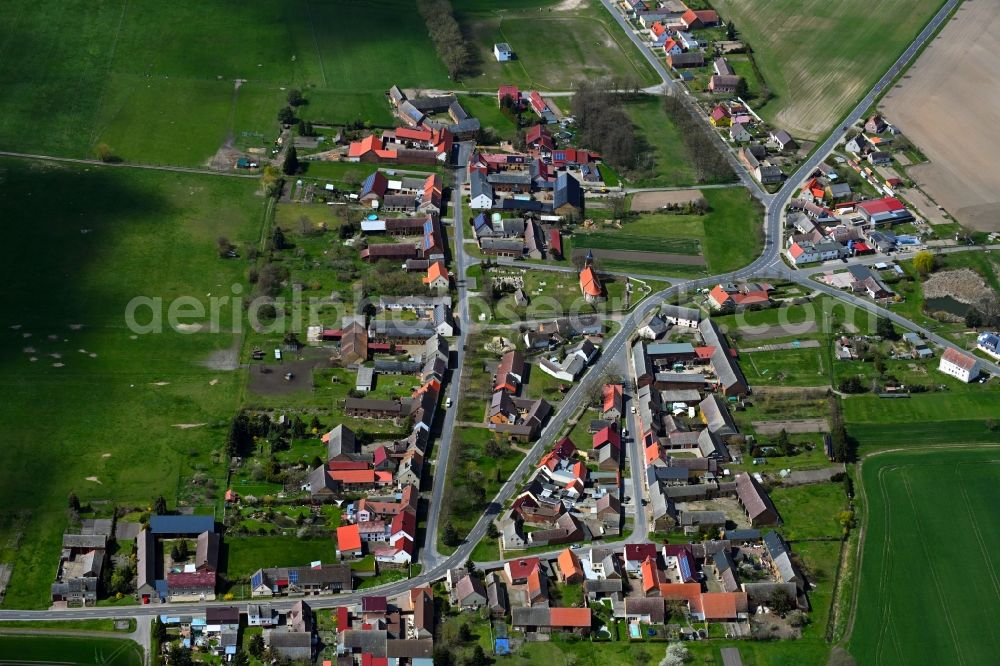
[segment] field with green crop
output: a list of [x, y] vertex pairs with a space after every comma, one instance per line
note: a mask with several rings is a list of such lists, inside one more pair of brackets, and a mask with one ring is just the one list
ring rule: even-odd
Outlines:
[[1000, 521], [992, 503], [1000, 476], [1000, 454], [993, 448], [978, 449], [919, 450], [889, 453], [868, 458], [864, 463], [862, 477], [867, 505], [867, 524], [858, 585], [857, 609], [849, 649], [860, 663], [904, 664], [921, 663], [989, 663], [1000, 646], [1000, 638], [992, 628], [1000, 606], [1000, 569], [995, 554], [1000, 546]]
[[143, 662], [142, 650], [136, 643], [127, 640], [104, 638], [88, 638], [49, 636], [0, 636], [0, 661], [21, 666], [60, 664], [59, 666], [140, 666]]
[[741, 39], [748, 43], [773, 99], [757, 110], [767, 119], [797, 137], [816, 139], [829, 131], [840, 119], [886, 71], [942, 4], [942, 0], [888, 0], [874, 4], [865, 0], [846, 0], [833, 4], [819, 0], [775, 0], [765, 3], [748, 0], [718, 0], [712, 4], [724, 19], [734, 23]]
[[11, 0], [0, 15], [0, 80], [6, 92], [0, 101], [0, 146], [7, 150], [88, 157], [97, 143], [108, 142], [115, 154], [128, 161], [203, 165], [227, 139], [258, 133], [270, 141], [277, 135], [276, 115], [290, 86], [303, 89], [312, 102], [300, 115], [313, 121], [392, 123], [383, 93], [394, 83], [406, 86], [449, 86], [448, 78], [412, 0], [328, 3], [268, 0], [238, 5], [180, 0], [168, 3], [143, 0], [94, 4], [83, 0]]
[[[64, 526], [67, 494], [75, 490], [83, 503], [103, 499], [145, 507], [160, 493], [173, 500], [182, 490], [178, 480], [198, 470], [217, 480], [224, 477], [224, 466], [216, 455], [239, 399], [239, 378], [234, 372], [209, 367], [240, 344], [229, 305], [220, 308], [220, 332], [174, 332], [169, 327], [169, 304], [179, 296], [192, 297], [207, 307], [208, 294], [231, 295], [231, 288], [245, 289], [246, 260], [218, 258], [216, 239], [225, 235], [244, 253], [257, 242], [264, 208], [252, 181], [105, 168], [66, 167], [20, 160], [1, 160], [0, 165], [0, 216], [16, 229], [17, 245], [9, 245], [0, 269], [3, 282], [20, 287], [4, 291], [0, 333], [0, 425], [5, 433], [5, 460], [0, 479], [0, 560], [15, 564], [7, 606], [45, 606]], [[126, 305], [136, 296], [162, 300], [163, 334], [138, 334], [126, 327]], [[136, 312], [137, 322], [149, 323], [152, 309], [143, 307]], [[208, 316], [179, 319], [179, 323], [201, 324]]]
[[[471, 89], [492, 89], [504, 83], [542, 90], [562, 91], [571, 90], [578, 81], [607, 77], [620, 81], [633, 80], [644, 86], [658, 84], [658, 78], [648, 63], [597, 0], [583, 0], [570, 8], [551, 0], [498, 7], [494, 4], [456, 2], [455, 6], [466, 34], [470, 36], [470, 45], [474, 51], [478, 74], [461, 82]], [[502, 63], [496, 62], [492, 49], [497, 42], [508, 42], [516, 56], [515, 60]]]

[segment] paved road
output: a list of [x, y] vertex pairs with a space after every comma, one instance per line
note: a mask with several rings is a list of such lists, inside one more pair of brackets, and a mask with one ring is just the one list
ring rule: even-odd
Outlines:
[[7, 151], [0, 151], [0, 157], [9, 157], [85, 165], [115, 168], [139, 169], [203, 175], [210, 175], [237, 178], [259, 179], [259, 174], [227, 172], [201, 168], [161, 165], [154, 165], [124, 162], [105, 162], [95, 159], [72, 158]]
[[430, 503], [427, 513], [424, 545], [419, 558], [424, 568], [433, 568], [442, 558], [437, 549], [438, 522], [443, 493], [447, 483], [448, 463], [461, 393], [461, 378], [464, 367], [465, 348], [471, 324], [466, 279], [467, 260], [463, 240], [465, 226], [462, 205], [461, 185], [466, 181], [466, 167], [473, 145], [464, 141], [458, 145], [458, 150], [451, 204], [453, 225], [447, 232], [455, 238], [455, 279], [458, 292], [458, 310], [457, 315], [458, 337], [453, 345], [456, 365], [452, 373], [448, 394], [453, 407], [445, 408], [444, 424], [436, 445], [436, 464]]
[[[598, 378], [622, 354], [627, 353], [627, 340], [643, 319], [666, 300], [683, 290], [689, 292], [721, 282], [758, 277], [781, 277], [793, 280], [886, 317], [906, 328], [920, 332], [940, 346], [955, 347], [947, 340], [871, 303], [809, 279], [808, 274], [790, 270], [780, 259], [782, 211], [798, 186], [826, 156], [843, 136], [843, 129], [834, 132], [790, 178], [776, 195], [768, 195], [751, 179], [747, 185], [753, 195], [765, 204], [765, 246], [762, 255], [747, 267], [726, 274], [680, 282], [648, 297], [623, 319], [620, 331], [607, 340], [601, 355], [587, 375], [587, 380]], [[537, 440], [459, 548], [448, 558], [439, 557], [435, 550], [437, 525], [434, 506], [438, 506], [447, 474], [446, 463], [455, 417], [448, 414], [438, 447], [438, 464], [425, 544], [425, 571], [417, 577], [368, 590], [365, 594], [395, 595], [443, 576], [447, 568], [463, 565], [505, 502], [511, 498], [543, 452], [586, 398], [585, 380], [572, 388]], [[233, 602], [211, 603], [35, 611], [3, 610], [0, 614], [2, 620], [95, 618], [100, 617], [144, 617], [157, 614], [168, 608], [171, 613], [198, 613], [208, 605], [228, 605]], [[949, 0], [886, 74], [845, 119], [844, 125], [849, 126], [859, 119], [875, 98], [911, 59], [957, 4], [957, 0]], [[640, 42], [626, 22], [607, 0], [601, 1], [664, 79], [667, 93], [672, 85], [664, 68]], [[359, 603], [362, 593], [309, 598], [314, 608], [328, 608]], [[459, 285], [460, 309], [459, 320], [467, 316], [467, 292]], [[459, 241], [457, 248], [458, 275], [463, 276], [464, 249]], [[288, 609], [295, 599], [279, 599], [272, 602], [278, 609]], [[454, 379], [448, 395], [459, 397], [460, 379]], [[456, 229], [456, 239], [461, 238], [460, 200], [454, 210], [459, 219]], [[464, 343], [464, 325], [460, 331], [459, 361]], [[741, 167], [736, 171], [745, 183], [749, 177]], [[1000, 373], [996, 364], [985, 364], [991, 372]], [[169, 167], [164, 169], [187, 172], [193, 170]], [[635, 465], [638, 460], [637, 454], [630, 464]], [[456, 178], [456, 190], [462, 181]], [[31, 157], [21, 153], [12, 156]]]

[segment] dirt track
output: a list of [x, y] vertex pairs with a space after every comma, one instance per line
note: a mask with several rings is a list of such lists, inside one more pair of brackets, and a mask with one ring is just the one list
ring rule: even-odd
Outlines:
[[990, 231], [1000, 230], [1000, 219], [994, 214], [1000, 199], [1000, 170], [996, 169], [996, 159], [1000, 152], [1000, 132], [994, 130], [1000, 123], [1000, 71], [995, 64], [995, 54], [1000, 48], [1000, 16], [995, 3], [978, 0], [964, 4], [935, 40], [930, 44], [898, 86], [887, 95], [882, 105], [885, 114], [924, 152], [931, 163], [909, 167], [908, 174], [961, 223], [976, 229]]
[[704, 198], [700, 189], [688, 189], [686, 190], [671, 190], [644, 192], [638, 192], [633, 197], [630, 210], [640, 212], [649, 212], [656, 211], [669, 204], [684, 204]]

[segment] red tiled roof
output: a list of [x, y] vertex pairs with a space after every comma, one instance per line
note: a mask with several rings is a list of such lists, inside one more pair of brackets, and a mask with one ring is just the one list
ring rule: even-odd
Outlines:
[[371, 469], [363, 470], [334, 470], [329, 472], [330, 477], [334, 480], [346, 484], [373, 484], [375, 480], [375, 471]]
[[706, 620], [716, 619], [721, 620], [735, 618], [739, 612], [747, 612], [747, 597], [745, 592], [720, 592], [714, 593], [710, 592], [701, 594], [701, 606]]
[[593, 448], [597, 449], [606, 444], [609, 444], [617, 448], [621, 448], [621, 439], [617, 427], [606, 426], [593, 435]]
[[591, 610], [588, 608], [570, 608], [554, 607], [550, 609], [550, 626], [555, 627], [572, 627], [585, 628], [591, 626], [592, 618]]
[[579, 560], [575, 553], [569, 547], [559, 554], [558, 559], [559, 568], [564, 578], [569, 578], [578, 574], [582, 575], [583, 573]]
[[594, 297], [599, 297], [602, 292], [600, 284], [591, 266], [586, 266], [581, 272], [579, 278], [581, 288], [584, 294]]
[[337, 527], [336, 536], [339, 551], [344, 552], [358, 551], [362, 549], [359, 525], [348, 525], [348, 526]]
[[512, 579], [518, 579], [527, 578], [532, 571], [537, 571], [540, 565], [538, 557], [529, 557], [507, 561], [506, 566]]
[[657, 548], [656, 544], [648, 543], [640, 543], [638, 544], [626, 544], [624, 549], [626, 561], [643, 561], [650, 557], [656, 558]]
[[607, 411], [618, 406], [620, 409], [623, 393], [623, 386], [620, 384], [605, 384], [602, 390], [603, 396], [603, 411]]
[[970, 355], [965, 354], [952, 348], [947, 348], [942, 355], [942, 360], [947, 361], [967, 371], [972, 370], [977, 363], [977, 359]]

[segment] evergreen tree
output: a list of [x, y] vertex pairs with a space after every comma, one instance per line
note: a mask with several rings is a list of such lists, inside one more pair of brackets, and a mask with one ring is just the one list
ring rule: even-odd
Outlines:
[[296, 148], [294, 146], [290, 146], [286, 153], [282, 167], [283, 173], [286, 175], [295, 175], [299, 170], [299, 165]]

